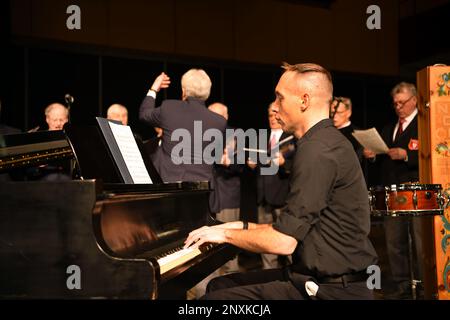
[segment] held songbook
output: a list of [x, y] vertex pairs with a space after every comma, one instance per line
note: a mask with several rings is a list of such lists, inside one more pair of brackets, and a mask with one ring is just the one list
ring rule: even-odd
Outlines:
[[363, 147], [372, 151], [377, 154], [387, 153], [389, 149], [384, 141], [381, 137], [376, 128], [373, 128], [365, 130], [355, 130], [352, 134], [355, 138]]

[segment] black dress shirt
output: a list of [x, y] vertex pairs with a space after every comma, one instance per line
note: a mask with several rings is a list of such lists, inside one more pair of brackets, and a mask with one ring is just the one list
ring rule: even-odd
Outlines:
[[368, 194], [359, 162], [351, 144], [334, 126], [330, 119], [325, 119], [313, 126], [302, 138], [297, 141], [297, 150], [294, 160], [291, 176], [291, 186], [286, 205], [273, 228], [298, 240], [298, 244], [293, 256], [293, 270], [319, 278], [327, 276], [338, 276], [363, 271], [369, 266], [377, 262], [376, 253], [368, 237], [370, 229], [370, 214]]

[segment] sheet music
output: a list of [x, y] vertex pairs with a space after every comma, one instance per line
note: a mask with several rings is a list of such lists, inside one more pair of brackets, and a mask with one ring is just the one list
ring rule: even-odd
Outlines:
[[135, 184], [141, 183], [144, 184], [152, 184], [152, 181], [146, 168], [141, 154], [137, 145], [130, 127], [122, 125], [109, 122], [110, 127], [129, 172]]
[[355, 138], [363, 147], [372, 151], [377, 154], [387, 153], [389, 149], [384, 141], [379, 134], [375, 127], [367, 130], [355, 130], [352, 134]]

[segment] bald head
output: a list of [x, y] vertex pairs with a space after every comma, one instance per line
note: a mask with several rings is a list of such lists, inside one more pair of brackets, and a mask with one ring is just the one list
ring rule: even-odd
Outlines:
[[333, 93], [333, 87], [330, 73], [325, 69], [319, 65], [310, 63], [291, 65], [285, 63], [283, 66], [284, 72], [279, 81], [276, 88], [276, 100], [274, 106], [277, 113], [277, 120], [281, 123], [283, 130], [294, 133], [297, 137], [301, 137], [308, 129], [318, 122], [329, 117], [329, 109]]
[[45, 112], [46, 121], [48, 125], [48, 130], [62, 130], [64, 126], [64, 124], [68, 122], [69, 111], [68, 110], [65, 106], [59, 103], [52, 103], [46, 107]]
[[224, 104], [220, 103], [212, 103], [208, 108], [209, 110], [218, 114], [222, 116], [227, 120], [228, 120], [228, 109]]
[[107, 119], [111, 120], [115, 120], [120, 122], [124, 125], [128, 125], [128, 113], [127, 108], [122, 105], [118, 104], [113, 104], [108, 108], [107, 113]]

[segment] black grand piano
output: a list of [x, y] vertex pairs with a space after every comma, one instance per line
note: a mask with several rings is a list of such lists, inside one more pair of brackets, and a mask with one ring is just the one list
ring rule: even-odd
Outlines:
[[154, 184], [130, 184], [125, 181], [98, 126], [80, 128], [70, 127], [62, 131], [0, 136], [0, 174], [4, 177], [12, 172], [33, 166], [40, 167], [59, 161], [71, 161], [75, 163], [73, 175], [79, 179], [67, 181], [1, 181], [0, 187], [0, 298], [62, 298], [185, 299], [187, 290], [236, 255], [238, 249], [229, 245], [210, 245], [197, 249], [182, 249], [184, 239], [190, 231], [203, 225], [216, 223], [209, 213], [209, 183], [200, 181], [163, 184], [144, 153], [144, 160]]

